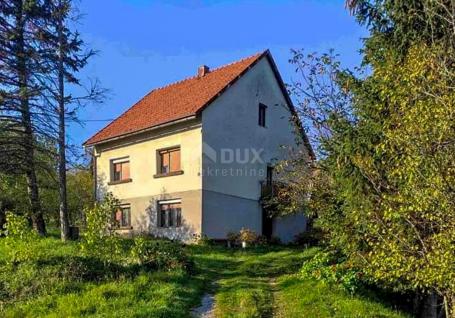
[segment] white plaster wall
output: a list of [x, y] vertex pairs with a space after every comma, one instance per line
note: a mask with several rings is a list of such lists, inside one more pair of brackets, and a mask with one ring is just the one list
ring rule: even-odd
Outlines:
[[[267, 164], [273, 162], [273, 159], [282, 159], [287, 155], [287, 151], [281, 148], [282, 145], [295, 145], [294, 129], [289, 120], [290, 113], [286, 105], [286, 101], [277, 82], [267, 59], [263, 57], [257, 64], [207, 108], [202, 112], [202, 139], [204, 146], [208, 145], [218, 155], [217, 162], [212, 162], [207, 156], [203, 156], [203, 189], [246, 198], [257, 200], [260, 194], [260, 181], [265, 179], [265, 171]], [[263, 162], [222, 164], [218, 159], [225, 148], [240, 151], [240, 159], [244, 159], [243, 150], [253, 148], [262, 154]], [[266, 128], [258, 126], [258, 111], [259, 103], [267, 104]], [[256, 175], [245, 177], [236, 172], [238, 168], [248, 171], [256, 171]], [[209, 175], [209, 171], [219, 171], [217, 175]], [[223, 169], [227, 170], [227, 175], [222, 175]], [[235, 173], [233, 177], [230, 172], [231, 167]]]
[[[260, 182], [266, 179], [266, 165], [287, 157], [288, 151], [281, 146], [296, 146], [296, 137], [294, 133], [294, 127], [290, 121], [291, 114], [287, 106], [286, 100], [276, 80], [272, 69], [267, 59], [263, 57], [258, 63], [225, 92], [211, 105], [202, 112], [203, 170], [203, 213], [202, 230], [212, 237], [223, 238], [229, 230], [236, 230], [242, 227], [248, 227], [260, 234], [262, 225], [261, 209], [258, 200], [260, 196]], [[220, 158], [223, 149], [233, 149], [241, 152], [251, 148], [261, 153], [262, 162], [221, 163]], [[258, 113], [259, 103], [267, 104], [266, 127], [258, 126]], [[280, 236], [283, 232], [279, 220], [276, 234]], [[248, 176], [238, 174], [237, 168], [246, 171]], [[216, 161], [211, 160], [213, 153], [217, 155]], [[242, 199], [247, 199], [251, 204], [245, 204]], [[215, 196], [213, 193], [221, 193], [225, 196]], [[255, 171], [255, 176], [250, 172]], [[207, 196], [207, 191], [212, 195]], [[240, 159], [246, 158], [242, 155]]]
[[289, 243], [294, 241], [296, 235], [301, 233], [305, 231], [307, 226], [307, 218], [302, 214], [291, 215], [285, 216], [278, 218], [273, 219], [273, 227], [272, 236], [280, 238], [282, 243]]
[[225, 239], [228, 232], [234, 232], [238, 233], [242, 228], [248, 228], [260, 234], [262, 230], [262, 209], [259, 202], [256, 200], [241, 198], [210, 191], [203, 191], [202, 195], [203, 201], [202, 234], [206, 235], [210, 238], [215, 239]]

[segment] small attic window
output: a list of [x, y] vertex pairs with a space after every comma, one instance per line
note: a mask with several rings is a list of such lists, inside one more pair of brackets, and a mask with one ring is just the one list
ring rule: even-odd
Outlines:
[[261, 103], [259, 103], [259, 109], [258, 122], [259, 126], [265, 127], [266, 125], [266, 114], [267, 106]]

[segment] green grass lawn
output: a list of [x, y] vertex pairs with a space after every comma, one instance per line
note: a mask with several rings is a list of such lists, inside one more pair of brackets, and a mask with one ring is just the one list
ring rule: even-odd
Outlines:
[[382, 304], [366, 298], [358, 296], [352, 296], [348, 294], [343, 290], [334, 286], [329, 286], [321, 282], [300, 279], [297, 275], [284, 275], [278, 279], [278, 291], [276, 300], [279, 305], [276, 312], [278, 317], [325, 317], [329, 318], [334, 317], [356, 317], [360, 318], [369, 317], [385, 317], [406, 317], [406, 315], [387, 308]]
[[197, 266], [191, 275], [182, 270], [158, 271], [146, 271], [133, 268], [109, 267], [109, 274], [105, 273], [106, 268], [96, 259], [81, 257], [77, 243], [61, 243], [56, 237], [39, 240], [35, 247], [41, 251], [36, 259], [12, 265], [6, 263], [7, 247], [0, 238], [0, 317], [190, 317], [191, 309], [197, 306], [205, 292], [213, 293], [215, 297], [215, 312], [218, 317], [406, 317], [377, 301], [362, 296], [351, 296], [336, 286], [328, 286], [316, 281], [300, 279], [297, 274], [304, 261], [312, 256], [318, 250], [283, 247], [261, 247], [244, 250], [210, 246], [190, 246], [186, 248], [193, 257]]
[[218, 283], [213, 289], [215, 296], [215, 312], [217, 317], [304, 317], [308, 318], [317, 317], [406, 317], [406, 315], [391, 309], [377, 301], [359, 296], [352, 296], [337, 286], [329, 286], [319, 282], [300, 279], [297, 273], [305, 260], [313, 256], [317, 249], [307, 249], [283, 247], [268, 247], [243, 250], [229, 250], [222, 248], [207, 248], [193, 247], [193, 253], [201, 270], [205, 272], [206, 278]]
[[41, 252], [38, 259], [17, 264], [12, 266], [5, 263], [6, 247], [0, 238], [0, 317], [7, 317], [187, 317], [192, 307], [197, 305], [203, 292], [203, 282], [196, 276], [192, 276], [181, 270], [165, 271], [139, 271], [114, 268], [110, 270], [116, 275], [108, 275], [99, 272], [104, 269], [97, 259], [86, 259], [74, 256], [79, 254], [79, 248], [76, 243], [71, 242], [64, 244], [54, 238], [46, 238], [39, 241], [36, 246]]

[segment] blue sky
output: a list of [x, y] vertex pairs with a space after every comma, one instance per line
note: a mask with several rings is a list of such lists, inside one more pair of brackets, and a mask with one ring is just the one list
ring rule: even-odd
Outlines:
[[195, 74], [198, 66], [204, 64], [214, 67], [225, 64], [269, 48], [286, 83], [296, 76], [288, 62], [291, 48], [303, 48], [307, 51], [326, 51], [332, 47], [340, 55], [344, 66], [351, 67], [359, 64], [361, 58], [358, 52], [361, 46], [361, 39], [367, 33], [344, 8], [344, 1], [326, 0], [313, 1], [305, 0], [234, 1], [222, 0], [154, 1], [148, 0], [80, 0], [79, 7], [84, 16], [77, 27], [88, 45], [100, 52], [80, 74], [82, 78], [95, 77], [111, 92], [103, 105], [91, 105], [82, 110], [79, 117], [83, 120], [90, 120], [82, 127], [71, 124], [69, 131], [71, 143], [80, 144], [109, 122], [95, 121], [115, 118], [152, 89]]

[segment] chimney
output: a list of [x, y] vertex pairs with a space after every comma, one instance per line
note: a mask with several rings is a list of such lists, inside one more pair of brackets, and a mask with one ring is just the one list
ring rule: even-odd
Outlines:
[[200, 66], [199, 65], [198, 72], [198, 77], [200, 78], [204, 76], [210, 72], [210, 70], [208, 66], [204, 65]]

